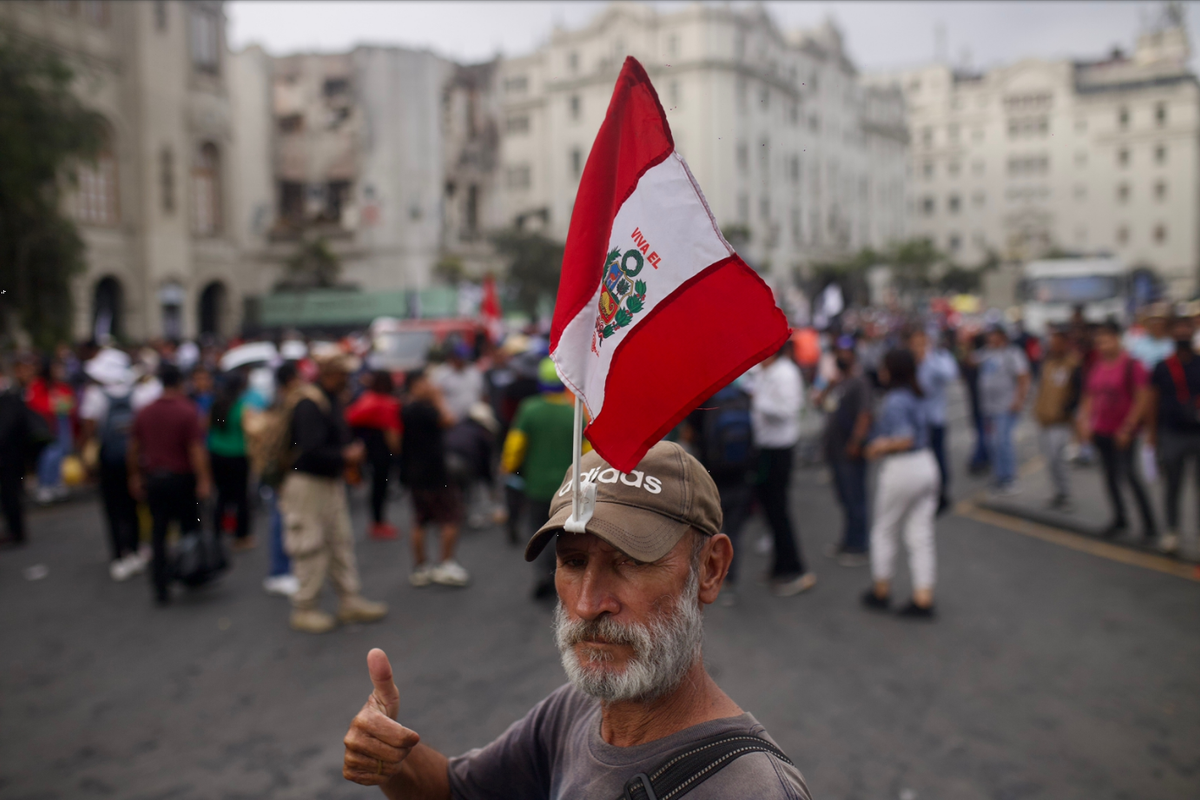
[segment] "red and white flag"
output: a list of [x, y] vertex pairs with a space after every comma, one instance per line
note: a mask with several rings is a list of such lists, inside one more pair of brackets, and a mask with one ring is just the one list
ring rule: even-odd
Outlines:
[[653, 86], [640, 63], [628, 57], [581, 177], [565, 249], [561, 280], [552, 324], [550, 352], [566, 385], [582, 400], [592, 420], [585, 435], [601, 456], [624, 473], [633, 470], [647, 451], [702, 401], [780, 347], [789, 335], [788, 325], [769, 288], [724, 239], [696, 181], [676, 149], [666, 118]]

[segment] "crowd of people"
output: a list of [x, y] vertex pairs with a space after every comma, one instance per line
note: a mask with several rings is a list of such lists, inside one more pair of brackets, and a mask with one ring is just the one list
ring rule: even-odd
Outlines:
[[[92, 483], [98, 491], [109, 536], [109, 574], [120, 583], [148, 570], [155, 603], [170, 604], [174, 583], [201, 584], [222, 573], [237, 554], [257, 547], [256, 506], [262, 505], [269, 565], [263, 588], [292, 600], [291, 626], [315, 634], [344, 622], [381, 620], [388, 609], [361, 596], [346, 486], [368, 482], [370, 538], [410, 538], [410, 584], [468, 587], [472, 576], [456, 555], [462, 527], [502, 526], [513, 545], [529, 539], [544, 524], [572, 458], [573, 402], [536, 332], [512, 333], [494, 345], [482, 331], [475, 337], [453, 336], [440, 343], [430, 365], [406, 374], [367, 369], [352, 343], [285, 341], [260, 360], [230, 364], [219, 348], [161, 342], [141, 349], [94, 345], [12, 360], [0, 397], [0, 498], [10, 546], [25, 541], [24, 504], [61, 501], [71, 484]], [[1037, 425], [1053, 491], [1046, 504], [1059, 511], [1072, 508], [1071, 461], [1099, 461], [1113, 514], [1107, 537], [1127, 534], [1126, 490], [1136, 502], [1142, 539], [1168, 553], [1178, 551], [1183, 465], [1200, 457], [1200, 359], [1195, 358], [1192, 314], [1155, 305], [1126, 333], [1113, 322], [1089, 324], [1079, 316], [1039, 340], [995, 318], [986, 326], [954, 328], [945, 317], [865, 319], [820, 334], [802, 330], [778, 352], [697, 407], [669, 437], [697, 458], [715, 482], [733, 555], [720, 602], [735, 605], [745, 548], [740, 531], [757, 511], [770, 533], [756, 545], [771, 557], [770, 588], [779, 597], [807, 593], [817, 582], [792, 513], [793, 469], [800, 460], [806, 407], [824, 420], [817, 447], [844, 515], [843, 535], [825, 553], [843, 567], [871, 567], [862, 602], [870, 610], [888, 610], [895, 562], [901, 541], [908, 555], [913, 594], [899, 615], [927, 619], [934, 615], [937, 518], [951, 506], [947, 395], [954, 382], [963, 380], [977, 441], [968, 468], [991, 473], [993, 492], [1006, 497], [1018, 493], [1015, 430], [1028, 406]], [[533, 565], [532, 596], [554, 597], [555, 556], [549, 547]], [[1160, 530], [1145, 479], [1160, 466], [1165, 476], [1165, 529]], [[406, 531], [388, 519], [390, 502], [401, 494], [412, 507]], [[339, 599], [336, 616], [321, 609], [321, 592], [328, 579]], [[871, 462], [880, 464], [872, 499], [868, 479]]]

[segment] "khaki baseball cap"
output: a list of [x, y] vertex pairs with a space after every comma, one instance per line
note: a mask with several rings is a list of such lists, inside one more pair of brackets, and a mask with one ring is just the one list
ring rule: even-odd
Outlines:
[[[582, 456], [581, 475], [597, 484], [597, 496], [594, 514], [585, 526], [588, 531], [640, 562], [654, 562], [664, 557], [691, 527], [710, 537], [720, 532], [723, 519], [718, 490], [712, 478], [700, 463], [676, 443], [660, 442], [653, 447], [633, 471], [621, 474], [594, 451]], [[532, 562], [563, 528], [572, 513], [572, 470], [568, 469], [563, 484], [552, 500], [549, 521], [536, 532], [527, 545], [524, 559]]]

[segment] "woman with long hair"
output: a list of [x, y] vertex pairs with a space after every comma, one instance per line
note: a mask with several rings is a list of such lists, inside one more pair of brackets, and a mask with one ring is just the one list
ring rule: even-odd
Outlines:
[[245, 378], [240, 372], [231, 372], [222, 377], [216, 389], [210, 410], [207, 442], [216, 497], [213, 510], [215, 530], [222, 531], [226, 512], [232, 508], [235, 520], [233, 549], [238, 550], [253, 549], [255, 542], [250, 531], [250, 515], [248, 490], [249, 470], [243, 421], [246, 401], [244, 394]]
[[868, 609], [885, 611], [889, 608], [891, 582], [901, 529], [909, 558], [913, 598], [898, 614], [904, 618], [929, 619], [934, 616], [933, 598], [936, 567], [934, 524], [940, 489], [940, 470], [930, 446], [929, 427], [913, 354], [909, 350], [895, 349], [886, 354], [880, 370], [880, 379], [886, 391], [880, 406], [874, 437], [865, 450], [868, 460], [881, 460], [870, 541], [873, 586], [862, 596], [863, 603]]

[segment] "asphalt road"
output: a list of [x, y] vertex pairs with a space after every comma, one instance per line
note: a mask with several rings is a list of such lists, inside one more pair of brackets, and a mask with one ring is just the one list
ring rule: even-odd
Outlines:
[[[10, 800], [41, 798], [357, 798], [377, 795], [341, 779], [342, 735], [371, 688], [365, 669], [366, 650], [381, 646], [391, 655], [402, 697], [401, 718], [430, 744], [453, 754], [488, 741], [564, 680], [550, 636], [550, 608], [529, 601], [530, 569], [496, 529], [465, 534], [460, 558], [476, 579], [467, 590], [408, 587], [406, 545], [360, 540], [357, 548], [366, 595], [391, 604], [388, 620], [313, 638], [287, 629], [287, 603], [260, 590], [267, 559], [263, 548], [241, 555], [224, 583], [156, 610], [144, 579], [116, 585], [108, 578], [100, 508], [90, 500], [31, 514], [31, 546], [0, 553], [0, 797]], [[1197, 798], [1200, 791], [1200, 584], [1091, 555], [952, 514], [939, 523], [939, 618], [934, 624], [906, 623], [860, 611], [856, 598], [868, 582], [867, 570], [839, 568], [820, 553], [837, 535], [841, 520], [821, 470], [798, 470], [793, 511], [820, 584], [808, 595], [780, 600], [752, 579], [766, 567], [762, 556], [748, 554], [740, 606], [708, 609], [706, 659], [715, 678], [740, 705], [755, 714], [801, 767], [816, 798], [946, 799]], [[970, 435], [960, 429], [951, 435], [960, 464]], [[40, 564], [49, 570], [44, 578], [29, 581], [25, 570]], [[763, 529], [756, 519], [744, 538], [751, 544]], [[362, 501], [355, 529], [363, 536]], [[974, 486], [959, 478], [960, 496]]]

